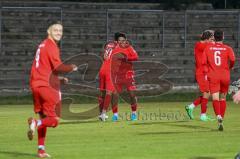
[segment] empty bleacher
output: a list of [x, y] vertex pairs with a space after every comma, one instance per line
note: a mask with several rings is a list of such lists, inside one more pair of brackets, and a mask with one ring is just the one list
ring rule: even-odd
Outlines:
[[[27, 89], [28, 85], [29, 71], [37, 45], [46, 37], [46, 28], [50, 21], [55, 20], [62, 20], [64, 27], [64, 35], [61, 43], [62, 53], [62, 58], [66, 59], [74, 55], [81, 53], [88, 53], [99, 54], [105, 41], [113, 39], [113, 34], [118, 31], [123, 31], [127, 33], [128, 37], [141, 57], [141, 60], [146, 60], [159, 61], [167, 65], [169, 70], [163, 77], [178, 86], [191, 86], [195, 84], [194, 77], [194, 63], [193, 50], [194, 44], [199, 38], [200, 33], [206, 29], [224, 29], [226, 38], [225, 36], [226, 43], [230, 45], [237, 51], [239, 46], [239, 11], [218, 12], [202, 11], [200, 13], [193, 11], [162, 11], [161, 4], [155, 3], [92, 3], [33, 1], [22, 0], [18, 1], [9, 1], [3, 0], [1, 3], [1, 42], [0, 65], [0, 89]], [[98, 69], [97, 66], [89, 69], [89, 72]], [[236, 74], [233, 77], [234, 80], [238, 75], [236, 70]]]

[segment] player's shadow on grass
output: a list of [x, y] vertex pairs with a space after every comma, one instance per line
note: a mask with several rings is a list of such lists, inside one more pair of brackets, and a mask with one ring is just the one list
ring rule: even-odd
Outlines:
[[2, 154], [14, 157], [15, 158], [19, 158], [17, 157], [24, 158], [34, 158], [32, 157], [36, 158], [37, 157], [36, 154], [27, 153], [21, 152], [7, 151], [1, 151], [0, 149], [0, 154]]
[[60, 122], [61, 125], [76, 124], [84, 124], [95, 123], [99, 123], [99, 120], [83, 121], [82, 120], [80, 121], [68, 121]]
[[[167, 131], [165, 132], [152, 132], [138, 133], [138, 135], [168, 135], [177, 134], [181, 134], [192, 133], [192, 131]], [[200, 132], [207, 132], [205, 131], [197, 131]]]
[[191, 159], [218, 159], [215, 157], [203, 157], [199, 156], [199, 157], [188, 158]]
[[133, 123], [130, 125], [152, 125], [166, 123], [180, 123], [189, 122], [184, 120], [182, 121], [177, 121], [163, 122], [164, 121], [156, 122], [147, 122], [149, 121], [138, 123]]

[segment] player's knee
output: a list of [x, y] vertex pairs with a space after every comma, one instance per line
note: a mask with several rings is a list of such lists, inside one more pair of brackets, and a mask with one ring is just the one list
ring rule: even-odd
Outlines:
[[220, 96], [220, 100], [226, 100], [226, 93], [221, 93]]
[[112, 91], [106, 91], [106, 95], [112, 95]]
[[39, 114], [39, 118], [42, 119], [46, 118], [46, 116], [42, 111], [37, 114]]
[[52, 127], [54, 128], [58, 126], [60, 118], [56, 117], [53, 118], [53, 123]]
[[134, 95], [130, 97], [131, 99], [131, 104], [136, 104], [137, 102], [137, 97]]

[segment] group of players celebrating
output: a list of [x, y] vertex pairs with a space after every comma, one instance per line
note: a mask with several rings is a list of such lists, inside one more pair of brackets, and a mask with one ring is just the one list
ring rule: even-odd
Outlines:
[[[56, 127], [59, 122], [59, 117], [56, 113], [56, 107], [61, 105], [60, 82], [67, 83], [69, 79], [59, 76], [60, 73], [66, 73], [78, 70], [77, 66], [73, 64], [63, 64], [60, 58], [60, 51], [57, 44], [61, 40], [63, 33], [63, 27], [61, 23], [57, 22], [50, 25], [47, 30], [48, 36], [38, 47], [31, 69], [30, 86], [32, 90], [34, 106], [34, 112], [39, 115], [39, 120], [31, 117], [28, 120], [29, 129], [27, 133], [29, 140], [32, 140], [36, 130], [38, 133], [38, 150], [37, 157], [42, 158], [50, 157], [51, 156], [45, 152], [45, 140], [48, 127]], [[234, 67], [235, 57], [232, 48], [224, 44], [223, 45], [224, 33], [220, 30], [213, 31], [208, 30], [203, 32], [200, 42], [197, 42], [195, 48], [196, 70], [196, 77], [200, 90], [203, 95], [197, 99], [190, 105], [185, 108], [190, 118], [193, 119], [193, 109], [199, 104], [201, 104], [201, 120], [206, 121], [209, 119], [206, 114], [208, 99], [211, 93], [213, 100], [213, 106], [218, 122], [218, 128], [221, 132], [223, 129], [223, 120], [226, 108], [226, 94], [228, 90], [230, 79], [230, 69]], [[134, 78], [133, 61], [138, 61], [138, 55], [127, 39], [126, 34], [117, 31], [114, 36], [114, 40], [104, 45], [103, 54], [102, 52], [103, 63], [99, 72], [99, 87], [100, 93], [98, 98], [99, 104], [99, 119], [102, 121], [106, 121], [108, 117], [106, 113], [111, 103], [112, 107], [113, 115], [112, 119], [114, 121], [118, 121], [118, 102], [119, 94], [126, 91], [132, 111], [130, 117], [132, 121], [137, 120], [137, 101], [135, 93], [136, 87]]]
[[137, 53], [127, 40], [126, 34], [121, 32], [117, 32], [114, 36], [114, 41], [107, 43], [104, 47], [103, 53], [102, 55], [103, 59], [103, 63], [100, 69], [99, 76], [99, 84], [100, 94], [98, 98], [99, 102], [100, 113], [99, 118], [100, 120], [105, 121], [108, 117], [106, 113], [111, 102], [112, 105], [112, 110], [113, 114], [112, 121], [118, 121], [118, 102], [119, 94], [123, 92], [126, 88], [129, 98], [129, 102], [131, 105], [132, 112], [131, 115], [131, 120], [137, 120], [137, 99], [135, 93], [136, 88], [134, 76], [133, 64], [132, 62], [138, 60], [138, 55]]
[[201, 111], [200, 120], [204, 121], [215, 120], [206, 115], [207, 109], [207, 105], [210, 94], [212, 97], [212, 103], [214, 110], [218, 123], [218, 130], [223, 132], [223, 121], [226, 109], [226, 96], [228, 92], [230, 81], [230, 72], [234, 65], [235, 61], [235, 56], [233, 50], [229, 45], [223, 44], [224, 32], [220, 30], [207, 30], [202, 33], [201, 40], [195, 44], [194, 52], [195, 58], [196, 69], [195, 70], [195, 75], [199, 88], [203, 95], [195, 99], [193, 103], [185, 107], [185, 108], [190, 119], [193, 119], [193, 111], [195, 107], [201, 104]]

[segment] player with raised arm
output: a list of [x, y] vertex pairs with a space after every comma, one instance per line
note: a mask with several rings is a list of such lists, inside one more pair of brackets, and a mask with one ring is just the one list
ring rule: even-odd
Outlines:
[[115, 41], [112, 41], [105, 44], [103, 53], [102, 58], [103, 56], [103, 63], [100, 69], [99, 74], [99, 87], [100, 93], [98, 97], [99, 106], [100, 112], [99, 119], [103, 121], [105, 121], [108, 117], [106, 114], [107, 110], [109, 106], [112, 101], [113, 94], [116, 93], [112, 80], [111, 75], [111, 60], [114, 48], [118, 45], [117, 44]]
[[219, 30], [214, 31], [215, 44], [211, 44], [206, 47], [204, 51], [203, 63], [205, 67], [205, 69], [204, 69], [207, 73], [207, 77], [209, 81], [209, 86], [213, 101], [213, 106], [216, 117], [217, 115], [218, 125], [218, 129], [219, 131], [223, 131], [223, 121], [226, 109], [226, 94], [227, 94], [230, 82], [230, 69], [232, 69], [234, 65], [235, 61], [235, 56], [233, 50], [229, 45], [223, 44], [224, 35], [223, 31]]
[[194, 119], [193, 112], [194, 108], [201, 104], [201, 111], [200, 120], [203, 121], [214, 120], [212, 119], [206, 115], [207, 109], [207, 105], [209, 97], [209, 83], [206, 77], [206, 73], [204, 73], [204, 67], [202, 63], [203, 56], [203, 52], [206, 47], [209, 43], [213, 43], [214, 37], [213, 39], [213, 35], [214, 31], [210, 30], [206, 30], [202, 33], [201, 38], [201, 40], [197, 42], [196, 43], [194, 48], [195, 66], [195, 77], [199, 87], [199, 89], [203, 95], [195, 99], [193, 103], [185, 107], [185, 108], [190, 119]]
[[59, 77], [58, 73], [65, 73], [77, 70], [77, 66], [73, 64], [68, 65], [62, 64], [60, 57], [60, 51], [57, 43], [61, 40], [63, 33], [63, 27], [61, 23], [55, 22], [48, 27], [47, 32], [48, 36], [38, 47], [36, 53], [35, 58], [32, 64], [30, 80], [30, 85], [32, 92], [33, 96], [34, 108], [34, 112], [39, 115], [39, 119], [35, 119], [31, 117], [28, 119], [29, 129], [27, 135], [30, 141], [33, 139], [36, 129], [38, 133], [38, 158], [45, 158], [51, 156], [45, 152], [45, 140], [47, 131], [47, 127], [55, 127], [59, 124], [59, 119], [56, 113], [55, 109], [57, 105], [61, 103], [60, 81], [67, 82], [68, 80], [67, 78]]

